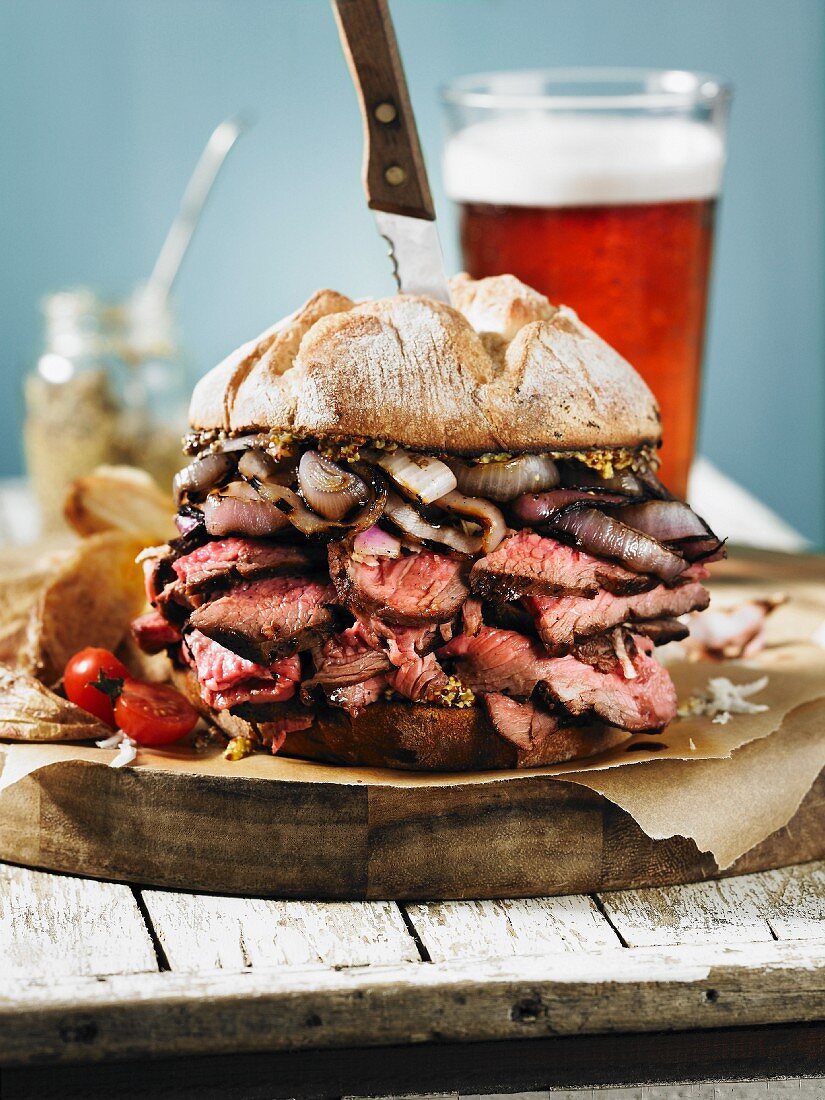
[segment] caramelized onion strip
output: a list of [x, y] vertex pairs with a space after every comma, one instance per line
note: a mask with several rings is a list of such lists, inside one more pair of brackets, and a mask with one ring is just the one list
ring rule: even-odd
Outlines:
[[485, 554], [491, 553], [500, 543], [506, 535], [507, 525], [501, 510], [486, 500], [476, 497], [466, 496], [455, 490], [438, 499], [437, 503], [438, 507], [479, 524], [483, 528], [482, 547]]
[[632, 572], [655, 575], [667, 584], [673, 584], [685, 570], [688, 564], [682, 556], [664, 546], [655, 539], [594, 508], [572, 508], [553, 518], [551, 525], [553, 530], [567, 536], [588, 553], [598, 556], [619, 561]]
[[525, 493], [537, 493], [558, 486], [560, 476], [558, 466], [549, 456], [527, 454], [502, 462], [469, 463], [455, 459], [447, 460], [456, 477], [457, 486], [461, 493], [476, 497], [482, 497], [498, 502], [510, 501]]

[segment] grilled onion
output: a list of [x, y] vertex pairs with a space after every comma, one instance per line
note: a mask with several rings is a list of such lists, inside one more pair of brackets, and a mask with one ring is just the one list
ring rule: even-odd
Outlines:
[[647, 495], [645, 485], [637, 475], [630, 470], [619, 471], [609, 478], [605, 478], [597, 471], [579, 462], [567, 461], [562, 464], [561, 473], [561, 485], [566, 488], [584, 490], [600, 493], [618, 493], [625, 497], [642, 498]]
[[688, 538], [673, 543], [672, 548], [682, 555], [691, 563], [700, 563], [707, 564], [726, 557], [725, 540], [718, 539], [715, 535], [706, 537]]
[[461, 494], [457, 491], [452, 491], [437, 500], [437, 506], [479, 524], [483, 529], [482, 548], [485, 553], [491, 553], [499, 544], [505, 536], [507, 529], [506, 521], [500, 509], [486, 500]]
[[558, 484], [560, 475], [557, 465], [549, 456], [526, 454], [505, 462], [468, 463], [455, 459], [448, 460], [448, 464], [456, 476], [458, 489], [463, 493], [500, 502], [509, 501], [525, 493], [535, 493], [552, 488]]
[[595, 506], [601, 506], [608, 503], [623, 504], [626, 498], [620, 494], [595, 494], [587, 490], [571, 489], [556, 489], [548, 492], [536, 494], [524, 494], [512, 502], [510, 506], [513, 515], [520, 521], [529, 525], [534, 525], [546, 522], [553, 514], [571, 505], [590, 503]]
[[175, 524], [181, 536], [189, 535], [203, 523], [203, 515], [182, 514], [178, 513], [174, 519]]
[[264, 448], [270, 441], [269, 435], [265, 433], [259, 433], [257, 434], [249, 434], [241, 437], [229, 438], [219, 441], [211, 445], [210, 451], [225, 453], [256, 448]]
[[178, 472], [173, 479], [173, 491], [176, 504], [180, 504], [184, 495], [201, 496], [222, 482], [233, 468], [235, 462], [229, 456], [222, 454], [207, 454], [191, 463]]
[[357, 475], [340, 467], [328, 459], [313, 451], [307, 451], [302, 455], [298, 468], [298, 481], [303, 497], [312, 510], [328, 520], [339, 521], [356, 506], [363, 506], [369, 501], [370, 495], [368, 487]]
[[357, 561], [371, 561], [377, 558], [398, 558], [401, 554], [401, 544], [399, 539], [385, 531], [376, 524], [354, 536], [352, 557]]
[[400, 447], [391, 453], [383, 452], [376, 452], [373, 459], [393, 480], [403, 492], [424, 504], [430, 504], [457, 487], [456, 476], [446, 463], [434, 457], [408, 451]]
[[644, 503], [625, 506], [618, 515], [622, 522], [635, 529], [651, 536], [664, 543], [690, 538], [704, 538], [713, 535], [705, 522], [685, 503], [675, 500], [652, 500]]
[[611, 558], [620, 562], [633, 572], [658, 576], [666, 583], [673, 583], [685, 570], [688, 564], [680, 555], [665, 547], [655, 539], [626, 525], [613, 517], [593, 508], [571, 508], [552, 519], [552, 529], [568, 536], [587, 552], [599, 557]]
[[704, 521], [686, 503], [675, 500], [664, 500], [656, 499], [642, 504], [626, 506], [618, 514], [619, 518], [633, 528], [651, 536], [677, 552], [690, 562], [715, 560], [725, 556], [724, 542], [715, 535]]
[[210, 492], [203, 506], [205, 529], [213, 536], [242, 535], [257, 537], [266, 537], [287, 526], [289, 521], [278, 508], [262, 499], [252, 486], [245, 481], [231, 482], [225, 489]]
[[645, 468], [637, 472], [636, 476], [643, 485], [647, 495], [655, 499], [668, 500], [674, 499], [672, 495], [659, 479], [655, 472], [647, 468]]
[[432, 524], [422, 517], [415, 507], [400, 498], [397, 494], [389, 492], [383, 515], [401, 532], [412, 537], [416, 542], [425, 544], [436, 543], [446, 546], [462, 554], [471, 555], [478, 554], [482, 548], [482, 536], [469, 534], [447, 525]]
[[[264, 499], [279, 509], [294, 526], [305, 535], [332, 537], [344, 529], [359, 532], [374, 525], [383, 512], [387, 494], [386, 488], [375, 479], [369, 479], [368, 501], [347, 523], [326, 519], [312, 512], [295, 491], [271, 478], [254, 481], [254, 485]], [[366, 485], [368, 476], [359, 479]]]
[[241, 475], [248, 480], [270, 476], [274, 473], [277, 465], [274, 459], [264, 451], [257, 449], [249, 449], [244, 452], [238, 463], [238, 470]]

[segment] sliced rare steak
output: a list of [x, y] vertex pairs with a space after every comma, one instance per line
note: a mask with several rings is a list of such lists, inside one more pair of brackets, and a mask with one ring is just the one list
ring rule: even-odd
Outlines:
[[534, 618], [537, 631], [549, 654], [560, 655], [568, 652], [583, 640], [592, 636], [605, 633], [622, 624], [674, 618], [694, 610], [702, 610], [708, 606], [710, 599], [709, 592], [697, 581], [691, 581], [679, 587], [669, 588], [661, 584], [646, 592], [628, 596], [617, 596], [602, 590], [594, 598], [533, 596], [525, 596], [522, 603]]
[[299, 577], [273, 577], [237, 585], [228, 592], [196, 609], [189, 620], [190, 625], [228, 649], [251, 661], [266, 665], [279, 658], [313, 648], [335, 631], [336, 621], [330, 606], [337, 600], [333, 586]]
[[285, 702], [293, 697], [301, 675], [300, 657], [291, 656], [263, 665], [251, 661], [224, 647], [198, 630], [192, 630], [187, 634], [183, 650], [184, 659], [195, 669], [203, 699], [216, 710], [228, 709], [243, 704], [269, 704]]
[[[490, 721], [500, 736], [515, 745], [518, 751], [518, 767], [536, 766], [547, 762], [549, 747], [551, 760], [555, 763], [586, 755], [595, 749], [608, 747], [610, 743], [603, 726], [599, 724], [572, 724], [569, 716], [555, 716], [535, 702], [521, 702], [502, 694], [492, 693], [482, 696]], [[624, 735], [617, 733], [617, 740], [622, 740]]]
[[528, 750], [539, 744], [559, 728], [560, 723], [558, 718], [532, 702], [522, 702], [500, 693], [488, 693], [483, 696], [483, 701], [493, 724], [498, 733], [521, 749]]
[[359, 683], [390, 670], [392, 666], [389, 658], [385, 652], [366, 643], [360, 626], [356, 625], [330, 638], [311, 652], [315, 668], [314, 675], [303, 683], [301, 689], [302, 697], [309, 699], [317, 686], [323, 688], [327, 695], [336, 688]]
[[144, 579], [144, 587], [148, 601], [155, 607], [164, 589], [168, 583], [174, 581], [174, 574], [172, 566], [172, 552], [168, 546], [152, 548], [158, 552], [149, 555], [149, 551], [144, 551], [144, 555], [138, 559], [142, 564]]
[[501, 692], [526, 699], [531, 695], [538, 682], [548, 674], [553, 662], [535, 640], [515, 632], [482, 626], [475, 636], [458, 635], [438, 651], [440, 659], [453, 659], [458, 677], [463, 684], [477, 693]]
[[288, 734], [311, 728], [314, 721], [314, 713], [294, 698], [285, 702], [265, 703], [242, 703], [232, 707], [231, 713], [249, 723], [264, 746], [268, 746], [273, 754], [277, 753], [284, 743]]
[[449, 683], [449, 678], [440, 665], [434, 652], [422, 656], [415, 656], [405, 661], [393, 670], [387, 677], [389, 686], [397, 693], [414, 702], [436, 702], [441, 698]]
[[[617, 656], [614, 637], [615, 631], [608, 635], [601, 635], [587, 639], [575, 647], [573, 653], [576, 659], [604, 673], [609, 673], [615, 670], [619, 659]], [[635, 652], [635, 646], [629, 633], [626, 637], [627, 652], [632, 657]]]
[[666, 644], [673, 641], [680, 641], [689, 636], [690, 631], [688, 626], [675, 618], [663, 618], [634, 624], [633, 629], [636, 634], [648, 638], [657, 646]]
[[677, 699], [674, 685], [666, 669], [638, 646], [632, 656], [633, 678], [626, 678], [619, 663], [612, 672], [601, 672], [595, 667], [579, 660], [573, 655], [552, 659], [552, 674], [539, 683], [539, 694], [548, 704], [559, 703], [574, 716], [596, 713], [605, 723], [633, 732], [660, 730], [676, 717]]
[[383, 675], [378, 675], [369, 679], [356, 684], [332, 689], [328, 694], [328, 701], [334, 706], [342, 708], [352, 717], [357, 717], [369, 706], [378, 701], [383, 695], [387, 688], [387, 678]]
[[527, 699], [538, 686], [541, 695], [551, 707], [558, 703], [573, 716], [597, 715], [607, 723], [630, 731], [659, 729], [674, 717], [676, 712], [675, 690], [666, 670], [639, 649], [632, 657], [633, 678], [627, 679], [618, 659], [613, 671], [604, 672], [573, 655], [557, 658], [548, 657], [536, 641], [513, 632], [483, 627], [475, 637], [456, 637], [440, 650], [440, 656], [454, 659], [457, 673], [463, 684], [480, 693], [503, 693]]
[[602, 589], [618, 595], [641, 592], [657, 584], [656, 578], [631, 572], [617, 563], [602, 560], [585, 552], [532, 531], [522, 530], [508, 537], [490, 554], [476, 562], [471, 571], [470, 586], [474, 593], [486, 598], [496, 597], [508, 601], [526, 594], [558, 596], [567, 595], [593, 597]]
[[408, 554], [396, 559], [384, 559], [373, 565], [354, 561], [346, 541], [329, 545], [329, 560], [330, 574], [342, 602], [354, 610], [365, 612], [387, 623], [411, 625], [448, 622], [456, 616], [469, 593], [463, 578], [465, 567], [458, 559], [427, 550]]
[[153, 610], [134, 620], [131, 627], [134, 638], [142, 650], [147, 653], [157, 653], [180, 641], [182, 636], [177, 627], [167, 621], [159, 611]]
[[472, 597], [466, 600], [462, 608], [461, 623], [464, 632], [470, 635], [475, 635], [483, 624], [483, 610], [481, 601]]
[[271, 540], [230, 537], [208, 542], [172, 563], [172, 569], [187, 593], [197, 592], [235, 580], [274, 575], [311, 573], [324, 563], [323, 556], [319, 557], [319, 550], [308, 540], [302, 546], [275, 542]]

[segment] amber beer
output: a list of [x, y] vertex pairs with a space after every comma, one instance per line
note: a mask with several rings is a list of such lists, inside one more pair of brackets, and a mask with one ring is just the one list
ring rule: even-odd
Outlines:
[[680, 202], [533, 208], [469, 203], [461, 206], [461, 238], [465, 268], [475, 277], [510, 271], [555, 301], [566, 303], [640, 371], [659, 399], [663, 423], [662, 478], [672, 491], [684, 496], [695, 445], [708, 283], [713, 235], [715, 199]]
[[706, 122], [661, 112], [649, 116], [537, 111], [476, 121], [455, 130], [445, 150], [445, 182], [449, 194], [459, 205], [463, 265], [474, 278], [509, 271], [546, 294], [554, 302], [573, 306], [581, 318], [617, 349], [643, 374], [659, 400], [663, 423], [662, 478], [674, 492], [684, 496], [696, 439], [702, 355], [716, 203], [723, 161], [722, 133]]

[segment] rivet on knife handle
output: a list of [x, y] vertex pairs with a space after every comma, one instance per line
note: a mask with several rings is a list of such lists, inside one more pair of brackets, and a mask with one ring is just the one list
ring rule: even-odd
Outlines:
[[434, 220], [435, 212], [398, 48], [386, 0], [333, 0], [333, 6], [351, 73], [358, 92], [365, 128], [364, 185], [370, 209]]

